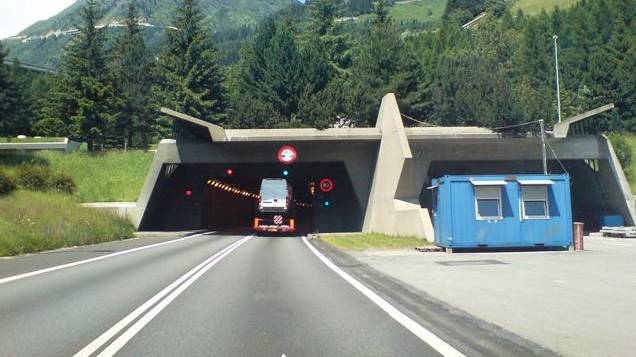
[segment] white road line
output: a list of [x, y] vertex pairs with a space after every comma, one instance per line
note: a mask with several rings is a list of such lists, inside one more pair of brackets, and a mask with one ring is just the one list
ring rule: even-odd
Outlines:
[[74, 355], [74, 357], [83, 357], [90, 356], [98, 350], [117, 334], [123, 330], [133, 321], [143, 314], [154, 305], [158, 302], [158, 304], [136, 322], [99, 354], [99, 356], [112, 356], [120, 349], [160, 312], [196, 280], [213, 266], [234, 250], [252, 238], [254, 236], [247, 236], [232, 244], [208, 258], [172, 283], [132, 312], [88, 345]]
[[145, 246], [135, 248], [101, 256], [88, 259], [65, 264], [39, 270], [21, 274], [1, 279], [0, 280], [0, 285], [14, 281], [39, 275], [59, 270], [77, 266], [102, 260], [135, 252], [170, 244], [171, 244], [198, 237], [210, 233], [206, 232], [168, 241]]
[[395, 320], [443, 356], [465, 357], [463, 354], [425, 328], [407, 316], [360, 282], [334, 264], [307, 241], [306, 237], [302, 237], [303, 241], [308, 248], [327, 266], [368, 298]]

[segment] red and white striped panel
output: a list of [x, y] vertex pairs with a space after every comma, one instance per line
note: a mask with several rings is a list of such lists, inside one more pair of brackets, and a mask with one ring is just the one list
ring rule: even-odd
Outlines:
[[279, 225], [281, 225], [283, 222], [283, 216], [279, 215], [275, 215], [277, 216], [274, 216], [274, 224]]

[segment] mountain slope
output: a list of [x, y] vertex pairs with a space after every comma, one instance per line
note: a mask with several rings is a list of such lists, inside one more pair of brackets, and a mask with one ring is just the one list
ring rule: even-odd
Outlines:
[[[60, 54], [64, 46], [72, 37], [75, 26], [80, 20], [80, 10], [86, 4], [87, 0], [77, 0], [73, 5], [47, 20], [37, 22], [21, 32], [18, 36], [3, 40], [10, 50], [10, 58], [16, 58], [25, 63], [50, 67], [56, 67], [59, 61]], [[238, 28], [247, 25], [255, 25], [268, 16], [297, 1], [295, 0], [200, 0], [201, 8], [211, 29], [216, 33]], [[146, 38], [152, 42], [157, 42], [165, 27], [169, 26], [177, 1], [173, 0], [134, 0], [140, 11], [141, 21], [146, 29]], [[111, 35], [123, 21], [129, 0], [97, 0], [103, 18], [99, 25], [109, 26], [107, 35]]]
[[[292, 0], [201, 0], [200, 5], [211, 27], [216, 31], [228, 28], [233, 28], [238, 26], [255, 24], [267, 16], [290, 4]], [[65, 30], [73, 28], [74, 24], [78, 22], [80, 9], [86, 4], [87, 0], [79, 0], [60, 13], [47, 20], [37, 22], [20, 33], [22, 35], [41, 35], [56, 29]], [[174, 12], [176, 0], [134, 0], [146, 22], [158, 26], [169, 26], [171, 17]], [[129, 0], [98, 0], [104, 24], [120, 21], [125, 15]]]

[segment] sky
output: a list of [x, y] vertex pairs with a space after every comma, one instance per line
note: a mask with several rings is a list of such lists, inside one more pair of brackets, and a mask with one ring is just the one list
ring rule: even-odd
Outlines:
[[0, 0], [0, 39], [15, 35], [37, 21], [47, 19], [55, 15], [75, 2], [77, 0]]

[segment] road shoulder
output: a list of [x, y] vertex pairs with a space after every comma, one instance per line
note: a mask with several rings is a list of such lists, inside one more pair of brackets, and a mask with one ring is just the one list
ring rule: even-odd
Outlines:
[[350, 274], [415, 321], [467, 355], [475, 356], [479, 355], [486, 356], [534, 356], [538, 355], [545, 356], [557, 355], [555, 353], [500, 327], [477, 318], [401, 281], [376, 270], [352, 256], [329, 245], [317, 239], [311, 239], [311, 244], [327, 257], [336, 265]]
[[10, 257], [0, 257], [0, 279], [43, 269], [107, 255], [159, 243], [166, 242], [194, 235], [203, 232], [199, 231], [189, 231], [187, 232], [149, 232], [137, 233], [135, 237], [130, 239], [108, 242], [91, 245], [63, 248], [55, 250]]

